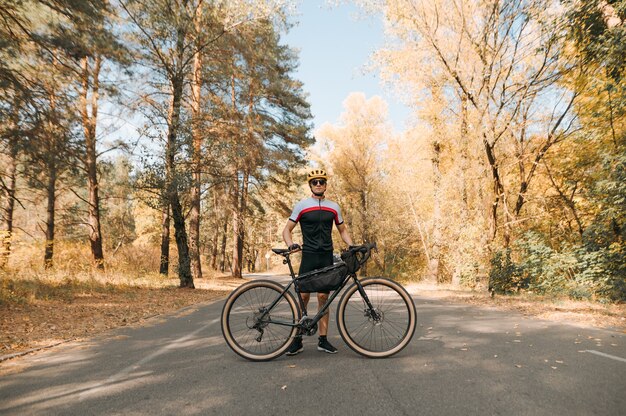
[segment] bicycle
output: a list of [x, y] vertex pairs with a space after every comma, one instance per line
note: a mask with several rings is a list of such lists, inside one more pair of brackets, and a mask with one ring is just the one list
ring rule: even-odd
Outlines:
[[[359, 279], [355, 271], [368, 260], [376, 244], [372, 243], [350, 248], [346, 257], [353, 255], [358, 263], [349, 268], [344, 262], [324, 269], [341, 270], [336, 289], [313, 318], [309, 317], [300, 293], [301, 283], [315, 271], [296, 277], [289, 256], [299, 250], [272, 249], [273, 253], [284, 256], [283, 263], [289, 266], [291, 281], [286, 287], [272, 280], [256, 280], [245, 283], [230, 294], [222, 310], [221, 325], [223, 335], [229, 347], [241, 357], [254, 361], [266, 361], [274, 359], [285, 353], [296, 335], [314, 335], [317, 331], [317, 323], [327, 312], [330, 305], [348, 283], [353, 281], [340, 298], [336, 313], [337, 326], [342, 339], [354, 351], [368, 358], [382, 358], [391, 356], [399, 352], [409, 344], [416, 329], [416, 309], [411, 297], [401, 284], [387, 278], [379, 277]], [[289, 290], [293, 285], [298, 302]]]

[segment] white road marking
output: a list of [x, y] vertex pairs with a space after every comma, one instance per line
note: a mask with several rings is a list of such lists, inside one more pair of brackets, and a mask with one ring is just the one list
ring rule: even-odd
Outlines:
[[216, 318], [200, 328], [164, 346], [158, 350], [140, 360], [136, 363], [131, 365], [110, 377], [105, 381], [96, 384], [85, 390], [79, 395], [79, 399], [81, 400], [95, 393], [103, 390], [118, 382], [133, 371], [137, 371], [139, 367], [147, 363], [157, 357], [175, 348], [192, 338], [198, 333], [219, 322], [220, 318]]
[[625, 362], [626, 362], [626, 359], [624, 358], [619, 357], [604, 353], [594, 350], [586, 350], [586, 352], [587, 352], [600, 356], [618, 361]]

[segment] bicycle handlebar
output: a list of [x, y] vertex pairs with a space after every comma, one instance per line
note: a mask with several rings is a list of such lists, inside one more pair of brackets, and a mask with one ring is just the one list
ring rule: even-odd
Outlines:
[[[360, 263], [362, 265], [368, 260], [371, 255], [371, 250], [377, 248], [376, 241], [371, 243], [367, 243], [357, 246], [352, 246], [347, 250], [354, 253], [359, 252], [363, 254], [364, 256]], [[294, 253], [301, 251], [302, 247], [295, 250], [282, 249], [275, 248], [271, 250], [276, 254], [282, 255], [282, 256], [286, 257]]]
[[362, 259], [358, 262], [362, 265], [368, 260], [371, 255], [372, 250], [377, 248], [377, 246], [376, 242], [371, 242], [373, 243], [366, 243], [359, 246], [353, 246], [348, 250], [354, 253], [359, 252], [363, 254], [364, 255]]

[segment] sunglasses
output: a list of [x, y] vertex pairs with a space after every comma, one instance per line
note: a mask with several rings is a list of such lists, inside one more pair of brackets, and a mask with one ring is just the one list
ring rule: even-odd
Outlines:
[[320, 185], [322, 186], [327, 184], [326, 180], [322, 179], [314, 179], [310, 181], [310, 184], [314, 186]]

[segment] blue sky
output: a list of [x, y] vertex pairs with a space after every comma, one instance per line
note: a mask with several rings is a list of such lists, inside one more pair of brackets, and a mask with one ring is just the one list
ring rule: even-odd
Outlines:
[[[389, 105], [389, 118], [397, 132], [405, 130], [405, 121], [409, 115], [409, 109], [381, 85], [378, 74], [366, 70], [371, 54], [384, 43], [383, 23], [380, 17], [367, 16], [354, 5], [346, 4], [330, 7], [327, 0], [300, 0], [298, 6], [298, 14], [290, 19], [295, 24], [287, 34], [283, 36], [282, 42], [299, 50], [299, 68], [294, 77], [302, 81], [312, 107], [314, 129], [321, 127], [325, 122], [336, 123], [343, 110], [342, 103], [351, 92], [364, 92], [367, 98], [379, 94]], [[138, 117], [131, 120], [126, 120], [109, 134], [105, 133], [111, 140], [120, 136], [137, 137], [137, 130], [144, 122]], [[100, 122], [107, 125], [121, 124], [110, 120], [103, 122], [104, 114]]]
[[366, 67], [370, 60], [370, 56], [376, 49], [384, 44], [383, 21], [377, 17], [365, 17], [356, 6], [350, 5], [328, 6], [326, 0], [302, 0], [299, 5], [299, 14], [291, 20], [298, 22], [283, 39], [283, 42], [299, 50], [300, 66], [295, 76], [304, 83], [304, 89], [309, 95], [315, 128], [319, 128], [325, 122], [335, 123], [343, 110], [342, 103], [351, 92], [364, 92], [368, 98], [378, 94], [389, 104], [389, 117], [397, 131], [404, 130], [404, 124], [410, 110], [392, 95], [392, 91], [385, 91], [376, 73], [368, 72]]

